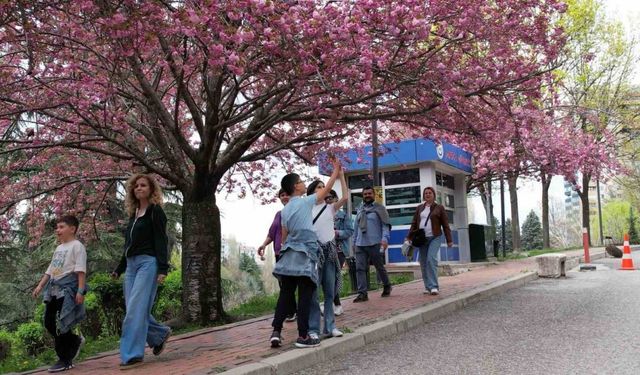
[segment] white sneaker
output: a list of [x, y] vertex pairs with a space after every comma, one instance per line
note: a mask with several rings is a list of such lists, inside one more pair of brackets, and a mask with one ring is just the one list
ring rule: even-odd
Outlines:
[[319, 340], [319, 335], [316, 333], [309, 333], [309, 337], [312, 339], [317, 340]]
[[324, 315], [324, 306], [322, 303], [320, 306], [320, 312], [323, 317]]
[[423, 294], [428, 295], [432, 294], [430, 293], [432, 292], [428, 289], [425, 289], [423, 292]]
[[439, 290], [436, 288], [432, 289], [431, 288], [430, 294], [433, 295], [437, 295], [439, 294]]
[[334, 328], [331, 333], [331, 336], [334, 337], [341, 337], [343, 336], [343, 332], [342, 332], [336, 328]]
[[342, 305], [334, 305], [334, 314], [335, 316], [339, 316], [343, 314], [344, 310]]

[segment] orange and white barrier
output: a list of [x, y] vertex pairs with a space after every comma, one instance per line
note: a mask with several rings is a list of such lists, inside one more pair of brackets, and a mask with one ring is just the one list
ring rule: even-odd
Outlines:
[[635, 270], [633, 263], [629, 241], [629, 235], [625, 233], [624, 238], [624, 246], [623, 251], [622, 262], [620, 270]]

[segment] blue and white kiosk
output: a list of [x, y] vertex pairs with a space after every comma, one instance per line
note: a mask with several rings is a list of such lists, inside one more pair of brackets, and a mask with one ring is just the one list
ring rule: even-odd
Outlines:
[[[428, 186], [435, 188], [437, 195], [437, 202], [444, 205], [449, 219], [454, 245], [449, 248], [444, 240], [440, 252], [440, 261], [446, 263], [467, 263], [471, 262], [467, 211], [466, 176], [472, 174], [471, 154], [461, 148], [444, 142], [438, 143], [425, 139], [417, 139], [381, 145], [386, 151], [379, 158], [380, 183], [382, 188], [382, 201], [389, 213], [392, 226], [389, 248], [386, 254], [386, 264], [407, 264], [407, 260], [401, 253], [401, 246], [408, 231], [416, 206], [422, 202], [422, 190]], [[349, 151], [346, 156], [349, 161], [345, 165], [347, 182], [351, 193], [348, 206], [354, 216], [362, 200], [362, 187], [374, 185], [371, 176], [371, 146], [359, 154], [356, 150]], [[319, 171], [324, 175], [329, 175], [329, 170], [322, 164]], [[418, 260], [416, 253], [414, 262]]]

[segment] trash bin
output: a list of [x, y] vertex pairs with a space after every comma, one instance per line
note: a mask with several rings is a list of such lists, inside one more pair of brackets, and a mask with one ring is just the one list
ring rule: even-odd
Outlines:
[[470, 255], [471, 261], [487, 261], [487, 251], [485, 241], [485, 225], [473, 224], [469, 224]]
[[356, 261], [354, 257], [349, 257], [351, 258], [347, 258], [348, 267], [348, 271], [350, 280], [351, 290], [354, 292], [358, 291], [357, 290], [357, 282], [356, 265]]

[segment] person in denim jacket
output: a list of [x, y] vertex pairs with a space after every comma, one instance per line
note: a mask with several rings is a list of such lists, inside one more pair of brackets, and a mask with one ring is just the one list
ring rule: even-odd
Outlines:
[[[334, 216], [335, 228], [335, 238], [338, 245], [338, 256], [340, 264], [341, 270], [347, 258], [352, 257], [350, 249], [349, 239], [353, 236], [354, 231], [351, 216], [346, 210], [338, 210]], [[335, 295], [334, 302], [334, 314], [337, 316], [342, 315], [343, 309], [340, 299], [340, 291], [338, 290]], [[334, 203], [338, 201], [338, 194], [332, 189], [330, 194], [324, 201], [328, 203]], [[348, 196], [347, 192], [343, 192], [343, 195]]]
[[320, 252], [317, 236], [312, 223], [312, 208], [318, 203], [323, 202], [342, 170], [340, 162], [333, 159], [333, 172], [325, 188], [316, 193], [309, 196], [303, 196], [306, 191], [306, 187], [299, 175], [292, 173], [284, 176], [281, 182], [282, 187], [291, 197], [288, 204], [281, 211], [282, 237], [283, 242], [280, 260], [276, 263], [273, 273], [279, 280], [281, 286], [275, 313], [272, 323], [273, 329], [270, 339], [271, 347], [279, 347], [283, 339], [281, 335], [283, 324], [295, 301], [295, 291], [298, 290], [297, 316], [298, 336], [295, 346], [301, 348], [314, 347], [320, 344], [320, 340], [309, 336], [309, 318], [312, 296], [319, 283], [318, 267]]

